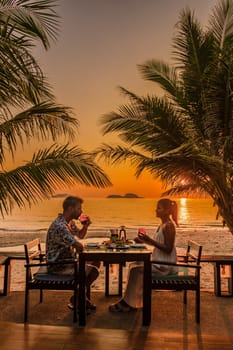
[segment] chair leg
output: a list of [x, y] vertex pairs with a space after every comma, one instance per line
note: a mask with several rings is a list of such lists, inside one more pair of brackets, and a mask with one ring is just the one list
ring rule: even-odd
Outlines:
[[123, 266], [120, 262], [119, 264], [119, 268], [118, 266], [119, 270], [118, 281], [118, 292], [119, 296], [122, 296], [122, 288], [123, 272]]
[[109, 263], [106, 263], [105, 268], [105, 296], [109, 296]]
[[76, 323], [77, 321], [77, 290], [74, 290], [73, 299], [73, 303], [74, 307], [73, 312], [73, 323]]
[[24, 322], [25, 324], [28, 320], [28, 306], [29, 292], [27, 288], [26, 287], [25, 294], [25, 300], [24, 315]]

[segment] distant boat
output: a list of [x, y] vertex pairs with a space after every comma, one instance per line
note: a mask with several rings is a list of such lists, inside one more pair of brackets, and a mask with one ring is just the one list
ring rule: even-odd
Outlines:
[[107, 198], [144, 198], [137, 195], [138, 194], [131, 193], [127, 193], [124, 195], [112, 194], [107, 196]]

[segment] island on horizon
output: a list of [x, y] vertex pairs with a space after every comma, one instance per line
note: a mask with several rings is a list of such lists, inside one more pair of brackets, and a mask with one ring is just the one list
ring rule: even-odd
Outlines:
[[144, 198], [137, 195], [138, 194], [131, 193], [127, 193], [124, 195], [112, 194], [107, 196], [107, 198]]

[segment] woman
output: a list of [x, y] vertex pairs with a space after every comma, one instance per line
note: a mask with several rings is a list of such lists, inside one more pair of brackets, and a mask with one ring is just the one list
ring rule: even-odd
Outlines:
[[[176, 202], [166, 198], [163, 198], [158, 201], [155, 215], [161, 219], [161, 223], [156, 232], [153, 238], [150, 237], [143, 232], [143, 230], [139, 230], [138, 236], [134, 241], [138, 243], [145, 243], [154, 247], [152, 254], [152, 260], [155, 260], [159, 262], [152, 265], [152, 275], [157, 275], [162, 276], [177, 273], [177, 267], [166, 265], [160, 265], [159, 261], [176, 263], [177, 257], [175, 243], [176, 230], [175, 223], [178, 227], [177, 212], [177, 206]], [[109, 310], [112, 312], [128, 312], [142, 307], [143, 276], [143, 265], [139, 262], [135, 262], [129, 265], [129, 270], [128, 281], [124, 296], [121, 300], [116, 303], [109, 306]]]

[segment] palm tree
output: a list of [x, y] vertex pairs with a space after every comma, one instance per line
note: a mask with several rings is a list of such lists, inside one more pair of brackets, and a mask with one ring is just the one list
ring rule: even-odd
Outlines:
[[162, 195], [193, 194], [207, 194], [212, 197], [224, 221], [233, 234], [233, 60], [233, 0], [222, 0], [214, 7], [207, 29], [203, 29], [192, 11], [188, 8], [181, 10], [173, 43], [174, 65], [170, 66], [164, 62], [152, 59], [139, 66], [140, 71], [144, 79], [154, 82], [165, 92], [162, 98], [154, 95], [140, 96], [121, 87], [121, 92], [129, 98], [129, 103], [120, 107], [118, 112], [105, 115], [101, 120], [104, 134], [116, 132], [124, 143], [118, 146], [110, 145], [102, 145], [95, 153], [114, 164], [128, 159], [136, 169], [136, 177], [146, 169], [154, 176], [160, 179], [166, 188], [171, 187]]
[[[79, 123], [72, 113], [72, 109], [57, 104], [47, 80], [33, 55], [33, 49], [37, 42], [41, 42], [45, 49], [49, 48], [51, 40], [56, 40], [59, 26], [58, 17], [54, 9], [56, 0], [0, 0], [0, 167], [0, 210], [2, 215], [9, 214], [15, 204], [20, 207], [36, 202], [41, 199], [50, 197], [57, 189], [77, 183], [89, 186], [105, 187], [110, 185], [110, 181], [101, 168], [96, 164], [92, 155], [85, 152], [78, 147], [71, 147], [68, 142], [73, 141], [77, 131]], [[52, 145], [36, 151], [31, 160], [14, 169], [5, 170], [5, 161], [9, 154], [13, 159], [19, 145], [24, 146], [34, 140], [43, 141], [52, 140]], [[56, 144], [61, 138], [66, 139], [65, 145]]]

